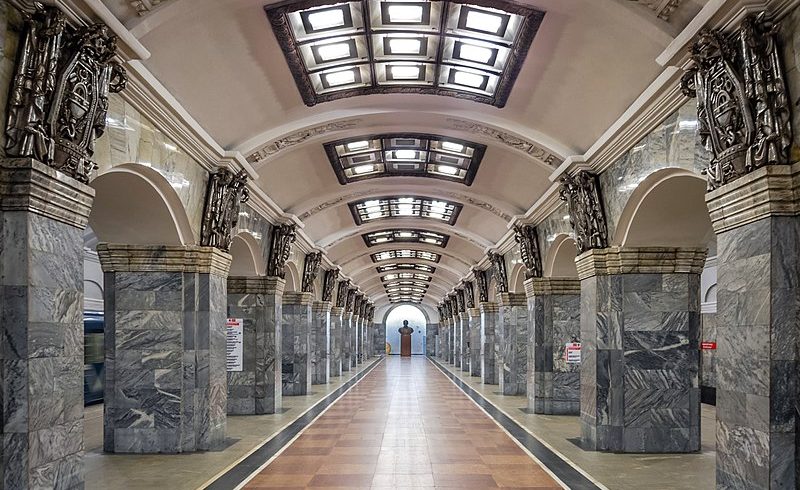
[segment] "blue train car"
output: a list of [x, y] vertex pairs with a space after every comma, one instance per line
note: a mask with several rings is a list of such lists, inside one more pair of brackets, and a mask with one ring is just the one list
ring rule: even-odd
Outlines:
[[104, 386], [104, 316], [102, 312], [84, 312], [84, 398], [85, 406], [103, 402]]

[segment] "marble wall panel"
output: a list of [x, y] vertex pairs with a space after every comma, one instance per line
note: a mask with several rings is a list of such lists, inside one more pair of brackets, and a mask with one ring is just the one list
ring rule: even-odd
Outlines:
[[469, 326], [469, 316], [466, 312], [459, 314], [460, 344], [461, 348], [460, 352], [461, 366], [461, 370], [465, 372], [470, 372], [470, 354], [471, 340]]
[[495, 332], [498, 348], [497, 363], [500, 367], [499, 380], [500, 392], [505, 395], [525, 395], [527, 386], [528, 325], [528, 310], [525, 295], [516, 293], [504, 293], [499, 296], [499, 316], [498, 327]]
[[492, 302], [484, 302], [480, 304], [481, 320], [481, 372], [484, 384], [499, 384], [499, 367], [496, 361], [496, 329], [499, 322], [499, 310], [497, 304]]
[[472, 376], [481, 377], [481, 316], [479, 308], [472, 308], [468, 310], [469, 322], [470, 348], [469, 356], [470, 360], [470, 375]]
[[352, 328], [352, 313], [344, 312], [343, 314], [342, 327], [342, 353], [341, 357], [342, 363], [342, 371], [347, 372], [351, 371], [353, 364]]
[[360, 340], [361, 320], [360, 316], [354, 314], [351, 320], [350, 327], [351, 363], [351, 368], [356, 368], [360, 361], [361, 351], [363, 348], [360, 344]]
[[312, 293], [284, 293], [282, 309], [282, 328], [281, 332], [282, 352], [282, 396], [289, 396], [306, 395], [310, 393], [312, 380], [310, 358], [310, 333], [312, 329], [312, 316], [311, 305], [313, 298]]
[[451, 323], [453, 332], [452, 355], [452, 364], [457, 368], [461, 368], [463, 334], [460, 319], [458, 315], [454, 315], [451, 320]]
[[311, 384], [327, 384], [330, 376], [329, 354], [330, 348], [330, 302], [315, 302], [312, 309], [312, 320], [310, 336], [310, 358], [311, 380]]
[[[713, 403], [716, 385], [716, 349], [702, 349], [700, 359], [700, 378], [701, 392], [704, 403]], [[700, 338], [701, 342], [717, 342], [717, 317], [716, 313], [701, 313], [701, 334]]]
[[342, 370], [342, 358], [343, 330], [342, 319], [343, 309], [339, 307], [332, 307], [330, 315], [330, 333], [329, 370], [329, 376], [334, 377], [341, 376]]
[[381, 323], [376, 323], [375, 326], [375, 355], [380, 356], [385, 354], [386, 344], [386, 328], [385, 324]]

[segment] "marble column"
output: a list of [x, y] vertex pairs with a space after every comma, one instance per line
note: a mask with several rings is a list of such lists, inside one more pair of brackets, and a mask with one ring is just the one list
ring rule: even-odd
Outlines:
[[381, 323], [375, 323], [375, 355], [380, 356], [385, 355], [386, 335], [385, 325]]
[[241, 371], [228, 371], [227, 376], [227, 413], [239, 415], [252, 414], [272, 414], [280, 411], [282, 387], [281, 364], [281, 347], [282, 297], [286, 281], [278, 277], [229, 277], [227, 281], [228, 301], [228, 318], [239, 318], [243, 319], [243, 359]]
[[529, 315], [528, 371], [527, 382], [528, 411], [539, 414], [578, 415], [580, 411], [580, 363], [567, 363], [566, 354], [566, 344], [580, 339], [580, 281], [577, 279], [548, 277], [528, 279], [525, 283]]
[[311, 390], [310, 335], [312, 328], [312, 313], [313, 293], [294, 292], [284, 293], [282, 308], [282, 392], [283, 396], [308, 395]]
[[481, 314], [481, 372], [484, 384], [499, 384], [499, 375], [495, 352], [496, 344], [496, 328], [499, 318], [499, 309], [497, 303], [491, 302], [481, 302], [479, 306]]
[[502, 293], [498, 295], [499, 321], [495, 333], [499, 347], [499, 353], [497, 361], [500, 367], [500, 375], [499, 380], [500, 392], [505, 395], [525, 395], [527, 386], [527, 363], [528, 337], [528, 313], [527, 302], [525, 294], [515, 293]]
[[221, 450], [224, 446], [227, 403], [226, 342], [227, 276], [231, 257], [212, 247], [100, 244], [97, 251], [104, 274], [105, 342], [104, 451], [120, 453], [175, 453], [204, 450]]
[[438, 324], [428, 324], [426, 327], [426, 356], [433, 357], [437, 355], [436, 348], [436, 340], [438, 336]]
[[706, 256], [706, 249], [645, 248], [606, 248], [586, 251], [576, 259], [581, 285], [581, 338], [582, 342], [581, 393], [581, 428], [584, 447], [591, 450], [638, 453], [691, 452], [700, 450], [699, 336], [700, 306], [700, 276]]
[[361, 316], [355, 311], [351, 319], [350, 328], [351, 361], [351, 367], [356, 368], [360, 363], [361, 347], [359, 344], [359, 334], [361, 323]]
[[352, 312], [344, 310], [342, 318], [342, 329], [341, 336], [342, 340], [341, 359], [342, 372], [349, 372], [352, 368], [352, 351], [351, 338]]
[[0, 163], [0, 252], [0, 328], [2, 332], [2, 367], [0, 371], [3, 405], [2, 430], [3, 439], [0, 469], [0, 488], [84, 488], [83, 463], [83, 237], [94, 196], [92, 188], [31, 159], [2, 159]]
[[311, 364], [311, 380], [312, 384], [327, 384], [330, 376], [329, 366], [330, 338], [330, 317], [331, 305], [330, 301], [315, 301], [312, 306], [312, 325], [310, 337]]
[[481, 312], [479, 308], [468, 308], [467, 312], [469, 319], [470, 351], [470, 375], [480, 377], [481, 375]]
[[453, 367], [460, 368], [461, 364], [461, 346], [462, 340], [460, 320], [457, 312], [454, 312], [451, 318], [451, 322], [453, 333], [452, 355], [453, 359]]
[[468, 314], [465, 310], [464, 312], [459, 313], [459, 320], [461, 352], [460, 351], [461, 366], [461, 370], [465, 372], [470, 372], [470, 342], [471, 340], [469, 326], [469, 318]]
[[343, 340], [342, 336], [343, 332], [342, 320], [343, 316], [343, 308], [339, 307], [332, 307], [330, 313], [330, 335], [329, 368], [329, 377], [341, 376], [342, 370], [342, 350]]
[[800, 290], [800, 217], [800, 165], [789, 166], [766, 166], [708, 193], [706, 199], [717, 238], [718, 252], [717, 336], [718, 348], [716, 352], [717, 395], [716, 441], [717, 457], [716, 474], [717, 488], [796, 488], [800, 483], [798, 472], [798, 404], [800, 385], [798, 374], [798, 322]]
[[450, 320], [446, 317], [441, 320], [440, 325], [440, 332], [442, 340], [441, 344], [442, 360], [446, 362], [450, 362], [451, 357], [450, 356], [451, 352], [450, 345], [450, 330], [449, 326]]

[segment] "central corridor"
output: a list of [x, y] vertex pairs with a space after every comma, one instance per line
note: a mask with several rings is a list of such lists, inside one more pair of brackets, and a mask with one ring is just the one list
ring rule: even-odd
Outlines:
[[448, 487], [471, 488], [561, 488], [556, 481], [429, 361], [423, 357], [403, 358], [392, 356], [383, 361], [318, 419], [290, 446], [249, 482], [246, 488], [431, 488]]

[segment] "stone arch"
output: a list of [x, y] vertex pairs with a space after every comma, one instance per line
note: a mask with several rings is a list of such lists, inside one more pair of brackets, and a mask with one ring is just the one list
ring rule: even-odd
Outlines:
[[688, 170], [675, 168], [668, 168], [655, 171], [642, 181], [631, 195], [622, 212], [613, 237], [612, 245], [634, 247], [660, 246], [665, 247], [705, 247], [713, 238], [713, 231], [707, 207], [705, 203], [706, 183], [704, 178]]
[[578, 276], [575, 260], [577, 253], [576, 242], [569, 234], [563, 233], [556, 236], [546, 255], [543, 267], [543, 275], [546, 277], [560, 277], [577, 278]]
[[230, 273], [231, 276], [256, 276], [265, 275], [266, 265], [260, 250], [258, 242], [254, 236], [248, 232], [242, 232], [234, 236], [230, 251], [232, 258]]
[[301, 274], [297, 266], [294, 262], [288, 261], [285, 265], [285, 278], [286, 282], [285, 289], [286, 292], [300, 292], [302, 287], [301, 280]]
[[420, 305], [406, 303], [395, 305], [387, 310], [383, 320], [382, 324], [386, 337], [386, 343], [392, 346], [392, 354], [400, 354], [400, 337], [396, 330], [402, 325], [402, 319], [407, 319], [393, 314], [400, 309], [412, 309], [421, 314], [421, 319], [425, 321], [421, 329], [416, 325], [414, 319], [409, 317], [412, 321], [410, 326], [415, 327], [415, 331], [412, 335], [412, 354], [425, 355], [426, 346], [427, 328], [430, 323], [430, 319], [424, 310]]
[[497, 302], [497, 282], [495, 278], [493, 273], [489, 279], [487, 287], [488, 302]]
[[510, 276], [510, 292], [515, 293], [524, 293], [524, 282], [526, 278], [526, 272], [527, 270], [524, 264], [516, 264], [514, 267]]
[[99, 176], [90, 183], [96, 193], [89, 221], [100, 242], [147, 245], [189, 245], [197, 243], [185, 208], [178, 195], [168, 181], [157, 171], [149, 167], [132, 163], [117, 166]]

